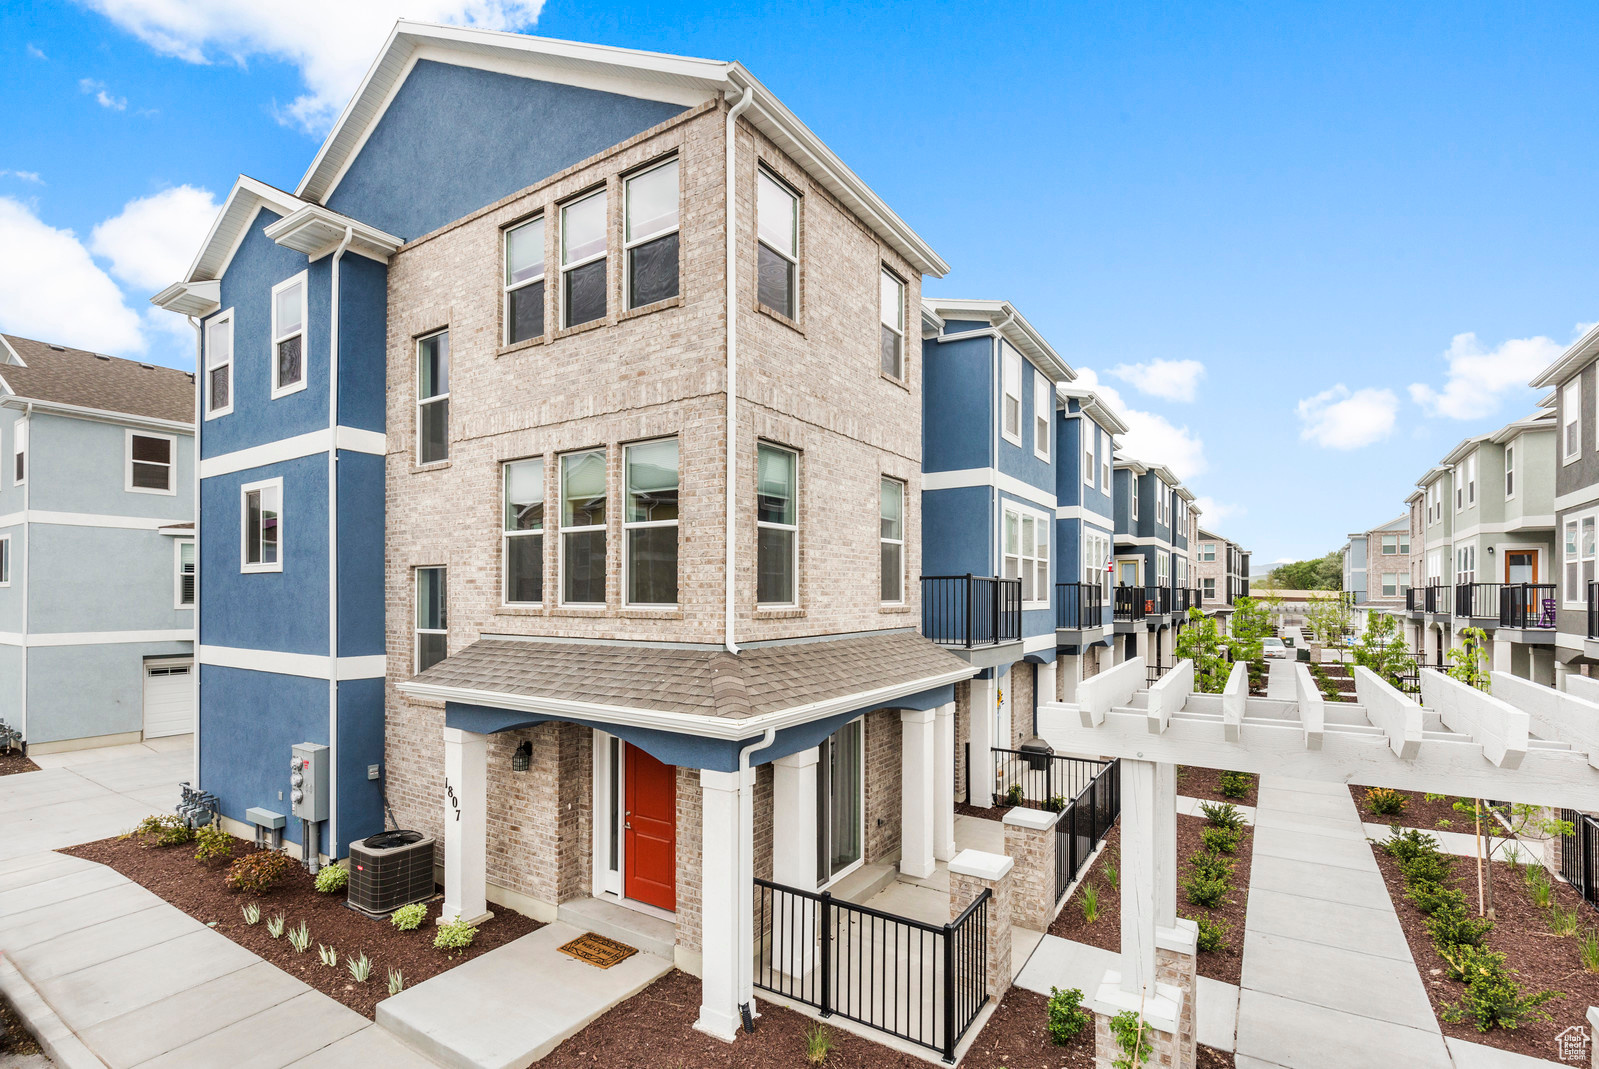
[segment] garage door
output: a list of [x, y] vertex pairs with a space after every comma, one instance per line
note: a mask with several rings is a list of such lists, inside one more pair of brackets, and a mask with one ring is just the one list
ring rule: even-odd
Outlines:
[[193, 729], [193, 664], [189, 661], [146, 662], [144, 686], [144, 737], [151, 738], [191, 733]]

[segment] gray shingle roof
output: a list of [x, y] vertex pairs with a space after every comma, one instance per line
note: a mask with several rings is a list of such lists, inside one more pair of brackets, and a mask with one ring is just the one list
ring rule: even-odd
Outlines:
[[968, 670], [967, 663], [916, 633], [896, 631], [744, 649], [738, 656], [725, 651], [598, 643], [554, 642], [488, 635], [416, 676], [414, 681], [441, 687], [675, 713], [742, 719]]
[[20, 397], [165, 420], [193, 423], [195, 411], [195, 387], [192, 373], [4, 334], [5, 339], [27, 366], [0, 364], [0, 377]]

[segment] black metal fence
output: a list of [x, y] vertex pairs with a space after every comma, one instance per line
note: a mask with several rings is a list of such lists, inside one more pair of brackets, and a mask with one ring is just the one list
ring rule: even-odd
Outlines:
[[1562, 810], [1561, 818], [1573, 825], [1573, 833], [1562, 838], [1560, 875], [1594, 907], [1599, 909], [1599, 820], [1575, 810]]
[[1072, 800], [1061, 813], [1055, 825], [1055, 899], [1058, 903], [1119, 815], [1119, 761], [1102, 762], [1103, 767]]
[[753, 984], [758, 988], [817, 1009], [825, 1017], [836, 1015], [939, 1052], [952, 1064], [955, 1047], [988, 1000], [987, 967], [988, 908], [992, 893], [986, 889], [957, 917], [945, 925], [925, 923], [834, 898], [828, 892], [811, 892], [756, 878], [756, 959]]
[[1425, 597], [1426, 588], [1411, 587], [1405, 591], [1405, 602], [1407, 611], [1416, 612], [1424, 611]]
[[1506, 584], [1468, 582], [1456, 584], [1454, 598], [1454, 612], [1456, 616], [1478, 619], [1497, 619], [1500, 611], [1501, 593]]
[[1020, 640], [1022, 591], [1020, 579], [1008, 579], [968, 574], [960, 576], [922, 576], [923, 633], [927, 638], [942, 645], [969, 648]]
[[1145, 616], [1156, 615], [1165, 615], [1172, 612], [1173, 600], [1173, 589], [1166, 586], [1148, 586], [1143, 589]]
[[1587, 585], [1587, 598], [1586, 602], [1587, 614], [1587, 637], [1591, 639], [1599, 638], [1599, 582], [1589, 581]]
[[1430, 613], [1452, 615], [1453, 598], [1455, 590], [1453, 586], [1438, 584], [1433, 584], [1426, 587], [1424, 591], [1424, 611]]
[[1130, 622], [1144, 619], [1146, 615], [1144, 589], [1135, 587], [1119, 586], [1114, 589], [1114, 620], [1118, 622]]
[[1501, 587], [1498, 620], [1500, 626], [1525, 629], [1552, 629], [1556, 627], [1557, 613], [1556, 588], [1554, 584], [1505, 584]]
[[1056, 627], [1064, 629], [1080, 629], [1098, 627], [1103, 624], [1104, 590], [1100, 584], [1080, 583], [1056, 583]]
[[1078, 795], [1102, 772], [1106, 765], [1105, 761], [1054, 755], [1041, 750], [1032, 751], [992, 748], [991, 752], [995, 767], [995, 805], [1019, 805], [1036, 808], [1059, 808]]

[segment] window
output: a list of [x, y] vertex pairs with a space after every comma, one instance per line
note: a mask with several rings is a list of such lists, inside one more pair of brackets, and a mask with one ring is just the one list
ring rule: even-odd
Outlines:
[[1212, 577], [1206, 577], [1201, 580], [1202, 586], [1202, 596], [1207, 601], [1216, 598], [1216, 579]]
[[1568, 462], [1577, 458], [1581, 452], [1581, 391], [1580, 378], [1575, 378], [1562, 389], [1561, 410], [1562, 430], [1563, 460]]
[[784, 184], [762, 169], [758, 175], [757, 202], [758, 257], [757, 272], [757, 299], [759, 304], [792, 320], [798, 320], [797, 294], [799, 197]]
[[1049, 520], [1043, 515], [1006, 504], [1004, 511], [1004, 578], [1021, 580], [1021, 596], [1025, 603], [1047, 603], [1049, 596]]
[[563, 310], [562, 326], [569, 328], [604, 318], [607, 305], [607, 193], [602, 189], [561, 208], [561, 255]]
[[1396, 555], [1399, 551], [1399, 536], [1396, 534], [1385, 534], [1381, 536], [1381, 547], [1380, 551], [1381, 555]]
[[1466, 489], [1466, 505], [1475, 505], [1475, 489], [1477, 469], [1477, 454], [1473, 453], [1467, 460], [1466, 469], [1467, 484]]
[[1203, 562], [1212, 562], [1216, 560], [1216, 543], [1204, 543], [1201, 547], [1200, 555], [1199, 559]]
[[447, 577], [445, 567], [432, 566], [415, 568], [416, 587], [415, 671], [419, 673], [446, 659], [448, 645], [446, 605], [447, 601]]
[[175, 608], [191, 607], [195, 604], [196, 582], [196, 565], [195, 544], [194, 540], [178, 540], [175, 544]]
[[1409, 573], [1397, 573], [1398, 592], [1397, 596], [1403, 596], [1407, 595], [1410, 588]]
[[1397, 596], [1398, 590], [1398, 576], [1393, 573], [1384, 573], [1382, 577], [1382, 593], [1384, 597], [1393, 597]]
[[1156, 578], [1158, 586], [1167, 586], [1170, 575], [1170, 558], [1168, 554], [1159, 551], [1156, 555]]
[[0, 535], [0, 587], [10, 586], [11, 556], [11, 534]]
[[1475, 581], [1475, 545], [1467, 545], [1456, 548], [1456, 573], [1455, 582], [1460, 583], [1470, 583]]
[[1034, 451], [1037, 458], [1048, 461], [1050, 457], [1050, 421], [1053, 405], [1054, 389], [1045, 375], [1035, 371], [1034, 378]]
[[1002, 436], [1018, 446], [1022, 443], [1020, 422], [1022, 406], [1021, 391], [1023, 361], [1021, 355], [1007, 344], [1001, 341], [1002, 357]]
[[624, 238], [627, 308], [638, 308], [676, 297], [679, 292], [679, 163], [675, 158], [627, 179], [624, 186], [625, 202]]
[[306, 385], [304, 364], [306, 343], [307, 297], [307, 272], [302, 273], [280, 283], [272, 289], [272, 382], [271, 397], [276, 398], [304, 389]]
[[1399, 545], [1398, 552], [1407, 556], [1410, 552], [1409, 532], [1402, 532], [1399, 536]]
[[506, 463], [503, 467], [503, 525], [502, 545], [503, 597], [506, 604], [521, 605], [537, 605], [543, 602], [543, 545], [545, 486], [544, 460], [540, 458]]
[[1090, 486], [1095, 485], [1097, 464], [1096, 459], [1096, 450], [1098, 434], [1098, 428], [1086, 420], [1082, 421], [1084, 448], [1084, 475], [1085, 483]]
[[626, 602], [631, 605], [676, 605], [678, 598], [679, 493], [679, 444], [676, 438], [630, 445], [624, 449], [625, 494], [624, 509], [624, 559]]
[[1137, 521], [1139, 517], [1139, 483], [1136, 476], [1129, 472], [1128, 482], [1131, 492], [1129, 496], [1130, 508], [1130, 516], [1133, 521]]
[[25, 417], [14, 422], [14, 456], [13, 473], [14, 485], [22, 485], [26, 482], [29, 423]]
[[126, 436], [125, 490], [129, 492], [168, 494], [176, 494], [175, 479], [173, 471], [177, 438], [169, 435], [139, 433], [128, 429]]
[[207, 418], [229, 414], [232, 410], [231, 372], [233, 361], [233, 313], [230, 309], [213, 317], [206, 325], [205, 352], [205, 364], [206, 412]]
[[1455, 510], [1458, 512], [1463, 510], [1465, 506], [1465, 488], [1464, 471], [1462, 465], [1456, 465], [1452, 470], [1455, 499]]
[[566, 604], [601, 605], [605, 604], [606, 554], [606, 453], [602, 448], [560, 457], [562, 506], [561, 543], [562, 602]]
[[880, 600], [884, 603], [901, 603], [904, 599], [904, 528], [905, 486], [900, 480], [884, 477], [880, 481]]
[[1513, 444], [1505, 446], [1505, 498], [1514, 498], [1515, 490], [1515, 448]]
[[282, 479], [244, 485], [241, 489], [242, 501], [242, 572], [282, 571], [281, 549], [282, 537], [281, 523]]
[[817, 796], [817, 871], [821, 884], [829, 883], [862, 861], [864, 832], [864, 765], [863, 722], [856, 719], [820, 743], [816, 776]]
[[1581, 579], [1575, 600], [1585, 602], [1588, 585], [1595, 580], [1595, 551], [1596, 547], [1595, 530], [1595, 515], [1589, 514], [1581, 518], [1581, 562], [1582, 570]]
[[449, 456], [449, 332], [443, 331], [417, 340], [417, 464], [429, 464], [447, 460]]
[[542, 336], [545, 332], [545, 219], [541, 216], [505, 232], [504, 320], [505, 324], [505, 344], [512, 344]]
[[1154, 482], [1154, 502], [1155, 510], [1154, 519], [1157, 524], [1166, 525], [1168, 522], [1165, 510], [1167, 502], [1167, 495], [1166, 488], [1162, 480], [1157, 477]]
[[1104, 447], [1101, 451], [1101, 489], [1107, 494], [1111, 494], [1112, 465], [1111, 461], [1113, 449], [1113, 443], [1108, 433], [1105, 437]]
[[881, 372], [894, 380], [904, 380], [904, 353], [905, 343], [904, 306], [905, 302], [904, 283], [887, 269], [882, 269], [880, 279], [880, 328]]
[[1579, 521], [1574, 517], [1564, 521], [1564, 598], [1568, 605], [1580, 604], [1584, 599], [1584, 591], [1579, 588], [1580, 561], [1578, 550], [1578, 541]]
[[791, 605], [796, 603], [797, 551], [797, 452], [763, 443], [758, 446], [757, 498], [757, 604], [762, 605]]

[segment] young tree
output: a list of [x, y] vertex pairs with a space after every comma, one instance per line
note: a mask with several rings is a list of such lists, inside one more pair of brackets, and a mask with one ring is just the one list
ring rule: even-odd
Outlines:
[[1460, 632], [1463, 642], [1462, 646], [1450, 649], [1447, 655], [1452, 664], [1447, 671], [1448, 676], [1486, 692], [1492, 690], [1487, 661], [1487, 637], [1483, 628], [1467, 627]]
[[1395, 617], [1374, 611], [1368, 611], [1365, 631], [1353, 652], [1354, 664], [1367, 668], [1397, 688], [1403, 687], [1403, 677], [1413, 675], [1417, 669], [1416, 661], [1410, 654], [1401, 630]]
[[1264, 655], [1262, 639], [1271, 633], [1271, 618], [1265, 604], [1248, 596], [1237, 599], [1232, 620], [1232, 634], [1227, 644], [1233, 660], [1246, 662], [1252, 683], [1264, 674]]
[[1188, 623], [1178, 634], [1174, 654], [1178, 660], [1186, 658], [1193, 660], [1195, 671], [1195, 689], [1202, 693], [1221, 693], [1225, 688], [1229, 671], [1226, 655], [1226, 644], [1218, 629], [1214, 618], [1206, 615], [1199, 608], [1189, 608], [1187, 615]]

